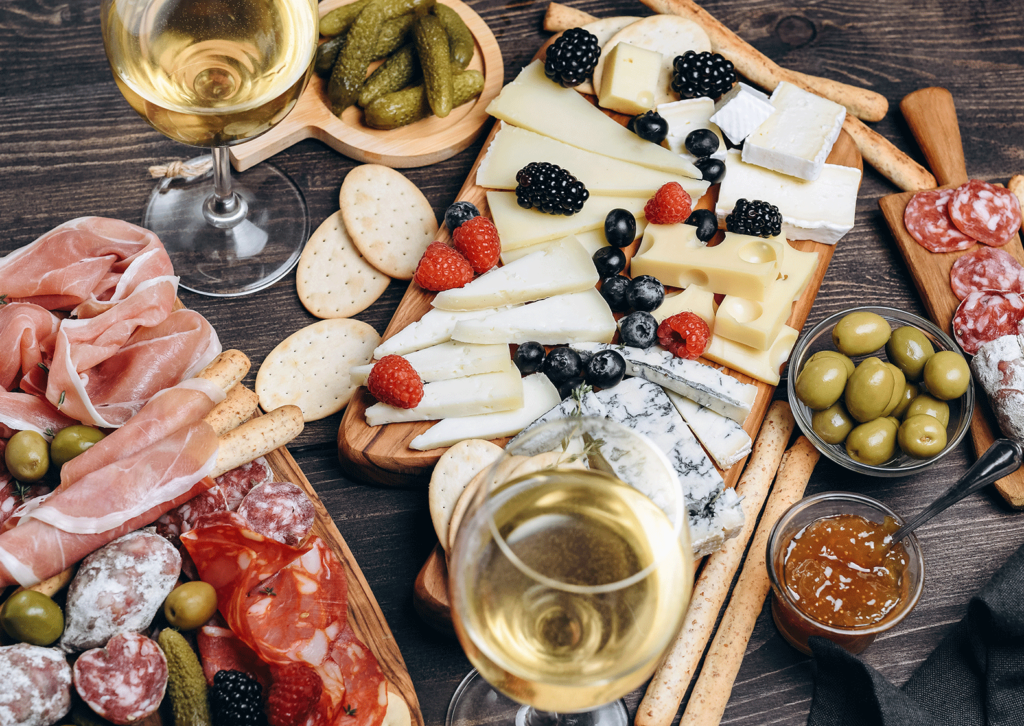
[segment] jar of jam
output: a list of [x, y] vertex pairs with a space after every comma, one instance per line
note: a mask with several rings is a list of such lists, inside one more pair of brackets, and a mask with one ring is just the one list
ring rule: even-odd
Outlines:
[[789, 644], [809, 655], [808, 637], [823, 636], [853, 653], [861, 653], [877, 635], [895, 626], [913, 609], [923, 589], [924, 565], [920, 547], [913, 533], [900, 542], [892, 542], [891, 535], [904, 521], [881, 502], [862, 495], [845, 492], [827, 492], [798, 501], [778, 520], [771, 533], [768, 546], [768, 569], [773, 591], [772, 610], [776, 625]]

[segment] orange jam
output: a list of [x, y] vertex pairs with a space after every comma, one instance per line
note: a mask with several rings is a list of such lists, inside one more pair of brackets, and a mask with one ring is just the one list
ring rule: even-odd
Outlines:
[[857, 515], [834, 515], [815, 520], [799, 531], [786, 546], [784, 557], [784, 587], [797, 608], [813, 620], [830, 627], [846, 629], [870, 626], [880, 621], [896, 607], [904, 593], [903, 574], [908, 564], [908, 554], [901, 543], [891, 544], [891, 535], [899, 528], [895, 520], [887, 516], [881, 525]]

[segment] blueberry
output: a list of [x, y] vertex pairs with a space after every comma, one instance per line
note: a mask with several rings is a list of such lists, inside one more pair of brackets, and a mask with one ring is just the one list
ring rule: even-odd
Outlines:
[[604, 227], [606, 239], [611, 246], [619, 248], [627, 247], [635, 240], [637, 227], [635, 216], [627, 210], [617, 208], [610, 211], [606, 217]]
[[613, 312], [626, 312], [631, 307], [627, 300], [626, 295], [630, 280], [624, 276], [618, 275], [602, 278], [600, 292], [603, 297]]
[[544, 346], [537, 342], [529, 341], [519, 345], [515, 355], [514, 361], [517, 367], [522, 374], [529, 374], [534, 373], [540, 370], [545, 360], [546, 354]]
[[648, 348], [656, 342], [658, 322], [649, 312], [638, 311], [629, 314], [619, 321], [620, 342], [628, 346], [643, 348]]
[[472, 203], [464, 201], [452, 203], [446, 211], [444, 217], [444, 221], [450, 232], [454, 232], [454, 230], [470, 219], [479, 216], [479, 211]]
[[724, 178], [726, 171], [726, 166], [724, 162], [720, 160], [707, 157], [709, 158], [699, 158], [693, 164], [702, 172], [702, 179], [712, 184], [720, 183]]
[[613, 350], [604, 350], [592, 356], [586, 365], [585, 374], [585, 381], [592, 386], [600, 388], [610, 388], [619, 384], [625, 375], [626, 365], [623, 355]]
[[656, 310], [663, 302], [665, 296], [664, 285], [656, 278], [649, 275], [641, 275], [630, 281], [626, 293], [626, 299], [630, 307], [635, 310], [650, 312]]
[[627, 261], [624, 253], [619, 248], [613, 247], [604, 247], [597, 250], [594, 254], [592, 259], [601, 278], [617, 275], [625, 269]]
[[581, 374], [582, 370], [582, 362], [578, 353], [570, 348], [566, 347], [558, 347], [549, 352], [540, 368], [553, 384], [557, 386], [568, 380]]
[[696, 157], [708, 157], [717, 152], [720, 146], [720, 141], [717, 135], [709, 129], [696, 129], [687, 135], [684, 143], [687, 150]]
[[563, 400], [571, 396], [574, 390], [585, 382], [583, 377], [577, 376], [573, 376], [557, 386], [558, 391], [560, 396]]
[[668, 122], [656, 111], [652, 110], [635, 117], [632, 122], [632, 126], [631, 130], [642, 139], [659, 145], [666, 138], [668, 131]]
[[697, 227], [696, 235], [699, 240], [706, 243], [709, 242], [718, 230], [718, 223], [715, 213], [706, 209], [698, 209], [693, 211], [689, 217], [685, 220], [685, 224], [691, 225]]

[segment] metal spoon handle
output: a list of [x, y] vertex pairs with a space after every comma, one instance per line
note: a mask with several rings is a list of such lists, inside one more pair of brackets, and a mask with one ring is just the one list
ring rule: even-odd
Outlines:
[[899, 542], [915, 529], [960, 500], [986, 486], [1016, 471], [1024, 461], [1024, 450], [1017, 442], [1007, 439], [997, 439], [956, 484], [920, 513], [897, 530], [893, 535], [892, 542]]

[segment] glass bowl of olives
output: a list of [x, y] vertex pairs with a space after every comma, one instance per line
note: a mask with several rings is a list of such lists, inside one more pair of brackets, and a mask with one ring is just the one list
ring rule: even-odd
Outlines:
[[799, 427], [823, 455], [851, 471], [878, 477], [897, 477], [911, 475], [931, 465], [960, 443], [969, 429], [975, 403], [974, 385], [966, 362], [954, 341], [933, 323], [917, 315], [889, 307], [866, 306], [846, 310], [825, 319], [802, 335], [791, 355], [788, 371], [789, 400]]

